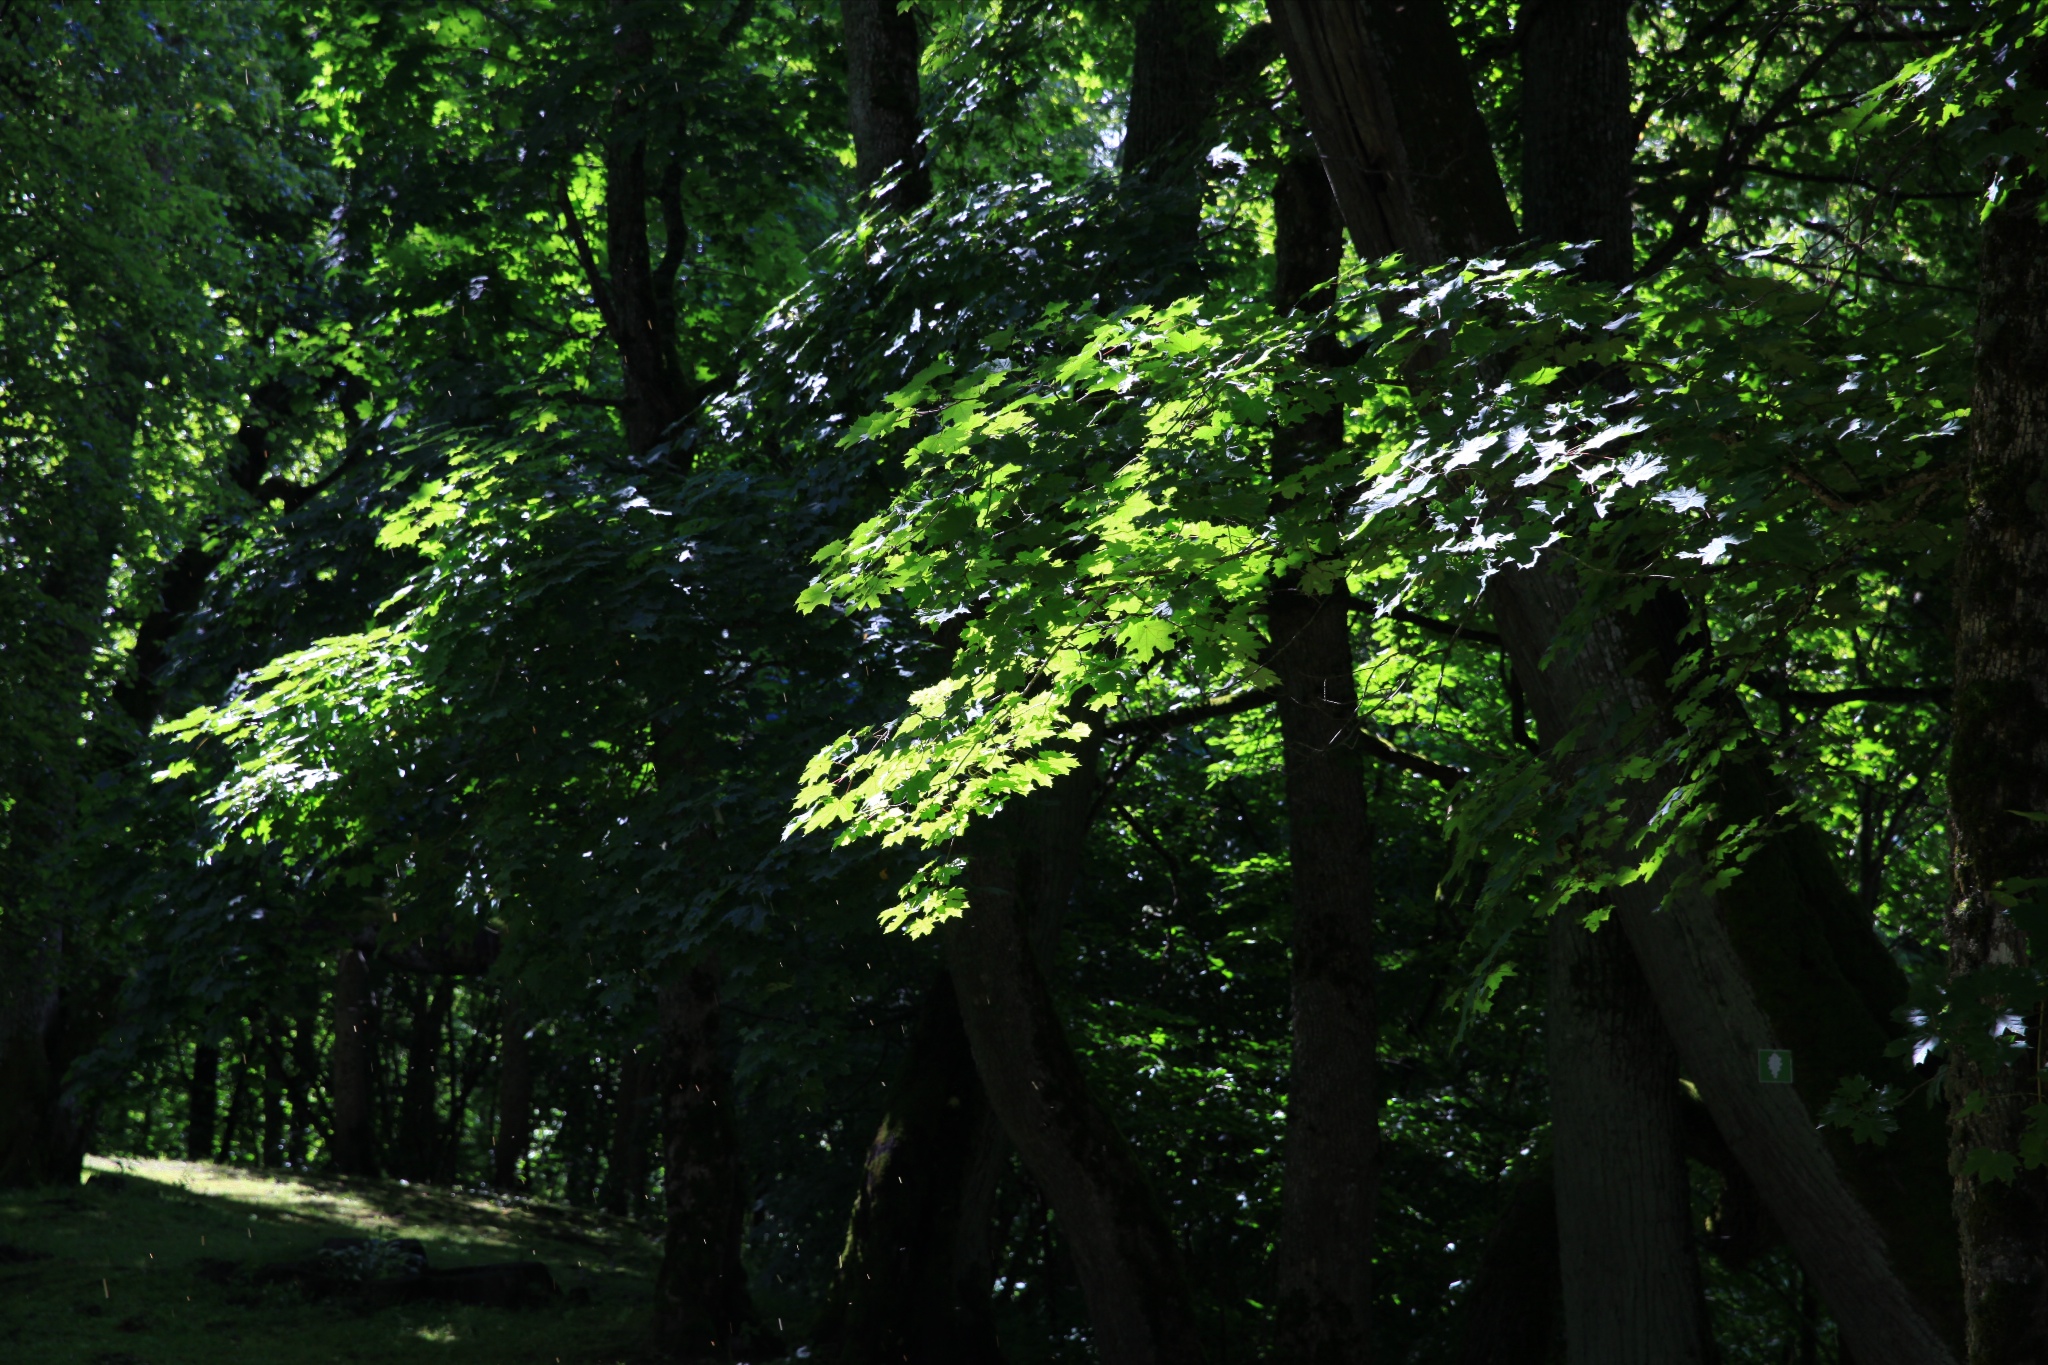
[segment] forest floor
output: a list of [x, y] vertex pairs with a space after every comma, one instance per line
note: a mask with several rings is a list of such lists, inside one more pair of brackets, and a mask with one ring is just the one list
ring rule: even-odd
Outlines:
[[[0, 1191], [0, 1360], [25, 1365], [317, 1365], [327, 1362], [505, 1362], [509, 1365], [620, 1365], [645, 1360], [659, 1243], [628, 1221], [543, 1203], [376, 1180], [348, 1179], [171, 1161], [89, 1158], [87, 1181], [75, 1191]], [[311, 1259], [327, 1238], [417, 1239], [433, 1270], [538, 1259], [559, 1288], [542, 1306], [517, 1309], [418, 1301], [373, 1308], [361, 1292], [324, 1295], [260, 1269]]]

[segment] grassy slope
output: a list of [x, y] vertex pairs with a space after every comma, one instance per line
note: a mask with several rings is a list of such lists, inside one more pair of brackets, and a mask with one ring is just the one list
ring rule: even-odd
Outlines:
[[[85, 1185], [76, 1190], [0, 1191], [0, 1242], [54, 1257], [0, 1265], [0, 1360], [28, 1365], [319, 1365], [323, 1362], [505, 1362], [509, 1365], [615, 1365], [644, 1358], [658, 1245], [623, 1221], [526, 1201], [511, 1202], [377, 1181], [283, 1174], [199, 1163], [93, 1159]], [[348, 1306], [306, 1302], [294, 1288], [212, 1284], [192, 1270], [201, 1257], [229, 1258], [250, 1265], [305, 1256], [327, 1236], [413, 1237], [424, 1243], [435, 1268], [537, 1257], [569, 1294], [550, 1307], [520, 1312], [448, 1305], [418, 1305], [368, 1312]]]

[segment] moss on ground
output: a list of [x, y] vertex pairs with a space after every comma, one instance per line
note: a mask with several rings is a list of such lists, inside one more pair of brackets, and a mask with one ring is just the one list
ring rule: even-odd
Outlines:
[[[557, 1206], [372, 1180], [334, 1178], [182, 1162], [92, 1158], [85, 1183], [75, 1190], [0, 1191], [0, 1360], [37, 1365], [321, 1365], [327, 1362], [504, 1362], [508, 1365], [620, 1365], [645, 1361], [658, 1245], [645, 1232], [623, 1221]], [[208, 1261], [230, 1260], [249, 1267], [310, 1256], [326, 1237], [417, 1238], [436, 1269], [523, 1259], [542, 1260], [564, 1292], [546, 1307], [518, 1311], [420, 1303], [372, 1311], [344, 1301], [312, 1301], [294, 1284], [251, 1285], [246, 1278], [199, 1274]]]

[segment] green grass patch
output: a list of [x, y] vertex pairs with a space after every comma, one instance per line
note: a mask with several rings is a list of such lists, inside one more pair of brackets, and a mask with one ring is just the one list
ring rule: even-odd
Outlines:
[[[45, 1365], [321, 1365], [325, 1362], [505, 1362], [509, 1365], [634, 1365], [647, 1359], [658, 1242], [628, 1222], [555, 1205], [371, 1180], [272, 1172], [188, 1162], [91, 1158], [86, 1183], [74, 1190], [0, 1191], [0, 1300], [0, 1359]], [[348, 1299], [314, 1300], [296, 1286], [197, 1273], [206, 1262], [232, 1261], [248, 1268], [311, 1256], [326, 1237], [417, 1238], [435, 1269], [527, 1259], [544, 1261], [563, 1292], [546, 1307], [518, 1310], [421, 1303], [373, 1310]]]

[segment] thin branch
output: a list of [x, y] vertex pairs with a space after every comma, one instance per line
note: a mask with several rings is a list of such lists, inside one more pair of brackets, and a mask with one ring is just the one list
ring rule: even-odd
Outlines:
[[1362, 729], [1359, 733], [1362, 749], [1368, 756], [1449, 787], [1460, 783], [1469, 775], [1467, 771], [1399, 748], [1376, 735]]
[[1460, 640], [1484, 646], [1498, 648], [1504, 644], [1498, 633], [1442, 620], [1399, 608], [1393, 608], [1378, 614], [1390, 619], [1453, 640]]
[[1850, 494], [1837, 493], [1813, 476], [1795, 467], [1788, 467], [1787, 472], [1793, 480], [1809, 490], [1824, 505], [1837, 512], [1847, 512], [1885, 500], [1911, 489], [1939, 483], [1953, 474], [1953, 469], [1942, 467], [1925, 470], [1875, 490], [1864, 493]]
[[1948, 689], [1899, 686], [1874, 686], [1844, 689], [1830, 692], [1799, 691], [1763, 683], [1753, 683], [1759, 693], [1769, 699], [1793, 706], [1810, 714], [1820, 713], [1842, 704], [1866, 703], [1913, 704], [1944, 701], [1950, 696]]
[[565, 182], [558, 192], [559, 206], [564, 216], [567, 231], [595, 303], [609, 335], [618, 338], [620, 331], [610, 293], [571, 199]]

